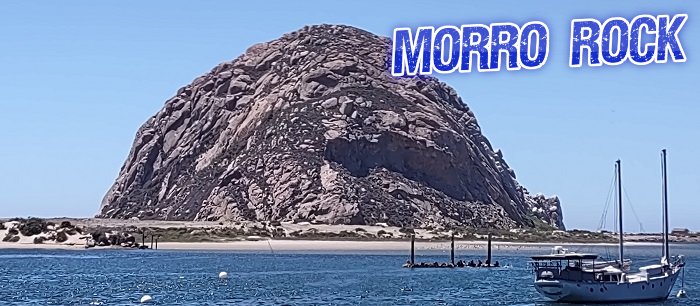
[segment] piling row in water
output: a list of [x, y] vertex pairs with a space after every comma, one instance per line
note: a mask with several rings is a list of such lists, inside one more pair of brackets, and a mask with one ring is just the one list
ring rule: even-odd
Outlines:
[[487, 268], [500, 267], [500, 263], [491, 264], [492, 260], [492, 239], [491, 234], [488, 235], [487, 250], [487, 258], [484, 264], [479, 260], [477, 264], [473, 260], [467, 263], [461, 260], [455, 263], [455, 237], [452, 232], [450, 246], [451, 246], [450, 255], [450, 262], [425, 262], [415, 263], [415, 234], [411, 235], [410, 259], [402, 266], [406, 268], [455, 268], [468, 267]]

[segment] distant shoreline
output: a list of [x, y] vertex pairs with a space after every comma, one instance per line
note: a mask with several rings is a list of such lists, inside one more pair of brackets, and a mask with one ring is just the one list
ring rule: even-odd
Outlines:
[[[192, 243], [182, 242], [166, 242], [159, 244], [159, 249], [168, 250], [230, 250], [253, 251], [268, 251], [272, 250], [285, 251], [404, 251], [408, 252], [410, 248], [410, 241], [344, 241], [338, 240], [334, 241], [328, 240], [263, 240], [258, 241], [214, 242], [196, 242]], [[538, 243], [493, 241], [492, 248], [502, 250], [537, 249], [548, 250], [555, 245], [574, 246], [617, 246], [617, 244], [601, 243], [597, 244], [593, 243]], [[450, 242], [437, 242], [417, 241], [415, 245], [416, 251], [450, 251]], [[488, 242], [479, 240], [475, 241], [455, 241], [455, 249], [460, 251], [469, 250], [486, 250]], [[632, 242], [625, 246], [656, 246], [656, 243], [636, 243]]]
[[[339, 251], [343, 252], [366, 251], [408, 251], [410, 247], [410, 237], [415, 234], [416, 250], [450, 251], [450, 238], [454, 233], [456, 250], [486, 250], [487, 233], [492, 233], [494, 249], [509, 250], [532, 249], [545, 250], [557, 245], [568, 246], [617, 246], [617, 235], [613, 233], [575, 230], [567, 231], [540, 229], [496, 230], [462, 228], [452, 231], [442, 228], [418, 228], [412, 229], [389, 226], [385, 224], [365, 225], [340, 225], [282, 222], [185, 221], [131, 220], [90, 218], [48, 218], [41, 221], [46, 224], [67, 224], [82, 229], [79, 235], [68, 236], [67, 241], [45, 240], [35, 244], [32, 236], [25, 236], [15, 232], [15, 241], [0, 242], [0, 249], [85, 249], [86, 237], [96, 237], [97, 233], [124, 233], [132, 236], [137, 243], [150, 248], [152, 239], [158, 241], [158, 248], [162, 250], [218, 250], [267, 252], [271, 251]], [[662, 238], [660, 234], [625, 234], [625, 246], [660, 246]], [[685, 235], [672, 235], [672, 244], [691, 244], [700, 243], [700, 239], [695, 232]], [[95, 249], [131, 249], [108, 244], [95, 245]], [[0, 231], [9, 235], [9, 229]], [[6, 227], [11, 227], [12, 223], [5, 223]]]
[[[246, 241], [208, 242], [158, 242], [158, 250], [205, 251], [232, 251], [255, 252], [270, 252], [283, 251], [302, 252], [306, 251], [311, 252], [327, 251], [332, 252], [381, 252], [410, 251], [410, 241], [373, 241], [339, 240], [306, 240], [268, 239], [270, 240]], [[561, 245], [566, 247], [587, 246], [602, 246], [617, 247], [616, 243], [582, 243], [538, 242], [533, 243], [523, 242], [492, 241], [492, 247], [496, 250], [506, 251], [529, 250], [537, 250], [548, 251], [552, 246]], [[84, 246], [79, 244], [74, 245], [55, 243], [39, 244], [0, 242], [0, 249], [42, 249], [65, 250], [85, 250]], [[439, 241], [415, 241], [416, 252], [425, 251], [449, 251], [451, 242]], [[487, 242], [479, 240], [471, 241], [455, 240], [455, 247], [456, 251], [486, 250]], [[641, 242], [631, 242], [624, 244], [628, 247], [647, 247], [659, 246], [659, 243]], [[124, 248], [116, 247], [96, 247], [88, 250], [123, 250]]]

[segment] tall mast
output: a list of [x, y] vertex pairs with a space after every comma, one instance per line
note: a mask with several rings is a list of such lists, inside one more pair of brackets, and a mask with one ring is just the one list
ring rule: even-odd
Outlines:
[[622, 189], [621, 166], [621, 161], [618, 159], [616, 162], [617, 177], [618, 189], [618, 206], [619, 214], [618, 212], [619, 234], [619, 255], [620, 265], [623, 265], [624, 261], [624, 251], [623, 240], [624, 242], [623, 233], [623, 225], [622, 208], [623, 204], [622, 199]]
[[668, 209], [668, 203], [667, 174], [667, 170], [666, 149], [662, 149], [662, 161], [663, 189], [663, 249], [664, 247], [663, 254], [666, 258], [666, 262], [670, 262], [669, 243], [669, 232]]

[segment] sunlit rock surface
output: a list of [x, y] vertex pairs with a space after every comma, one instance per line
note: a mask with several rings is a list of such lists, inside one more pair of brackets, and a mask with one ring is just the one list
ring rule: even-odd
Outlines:
[[483, 135], [473, 113], [452, 88], [432, 77], [394, 78], [388, 72], [389, 40], [353, 27], [322, 25], [307, 27], [270, 42], [254, 45], [235, 60], [221, 64], [183, 88], [138, 130], [132, 149], [114, 184], [104, 198], [98, 217], [182, 220], [254, 220], [307, 221], [334, 224], [373, 224], [378, 222], [407, 227], [432, 226], [465, 226], [498, 228], [533, 227], [540, 221], [563, 229], [561, 209], [558, 199], [531, 195], [516, 181], [514, 172]]

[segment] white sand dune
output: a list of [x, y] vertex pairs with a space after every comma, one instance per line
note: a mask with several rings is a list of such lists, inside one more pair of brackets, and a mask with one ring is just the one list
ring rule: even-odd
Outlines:
[[[84, 248], [85, 241], [79, 237], [83, 236], [79, 234], [71, 235], [67, 235], [67, 240], [63, 242], [57, 242], [54, 240], [46, 240], [40, 244], [35, 244], [34, 242], [35, 238], [40, 237], [48, 238], [49, 234], [47, 233], [41, 233], [43, 234], [31, 235], [32, 236], [17, 235], [20, 240], [16, 242], [4, 242], [0, 241], [0, 249], [22, 248], [23, 249], [29, 248], [36, 249], [61, 249]], [[17, 226], [18, 222], [14, 221], [3, 222], [5, 229], [0, 231], [0, 239], [4, 238], [12, 228]]]
[[[271, 240], [261, 237], [240, 241], [214, 242], [158, 242], [158, 248], [162, 250], [218, 250], [241, 251], [256, 251], [267, 252], [271, 250], [276, 251], [340, 251], [344, 252], [383, 251], [408, 251], [410, 247], [409, 240], [381, 240], [377, 241], [351, 240]], [[63, 218], [53, 220], [56, 224], [66, 219], [77, 226], [85, 227], [92, 226], [126, 227], [130, 226], [163, 228], [180, 227], [195, 229], [204, 229], [235, 226], [262, 227], [262, 224], [254, 222], [243, 222], [239, 225], [227, 222], [222, 224], [217, 222], [187, 221], [122, 220], [104, 219], [69, 219]], [[405, 237], [400, 228], [380, 225], [331, 225], [283, 222], [280, 227], [286, 232], [315, 230], [319, 232], [333, 233], [348, 232], [361, 230], [376, 236], [381, 232], [383, 237]], [[0, 248], [77, 249], [84, 249], [84, 240], [80, 239], [80, 235], [69, 236], [68, 241], [61, 243], [49, 240], [41, 244], [33, 244], [34, 236], [21, 236], [20, 241], [15, 243], [5, 242], [0, 242]], [[575, 246], [618, 246], [614, 243], [546, 243], [505, 242], [493, 241], [494, 250], [539, 250], [548, 251], [553, 245]], [[426, 250], [441, 251], [449, 251], [450, 247], [449, 241], [425, 241], [433, 239], [445, 239], [446, 232], [441, 236], [434, 231], [429, 231], [425, 229], [415, 229], [417, 239], [424, 239], [416, 241], [416, 251]], [[455, 245], [456, 250], [486, 250], [486, 240], [471, 241], [457, 239]], [[659, 244], [652, 242], [634, 242], [630, 241], [625, 244], [631, 246], [651, 246]], [[0, 230], [0, 237], [4, 237], [7, 230]], [[11, 228], [12, 224], [6, 224], [6, 228]]]

